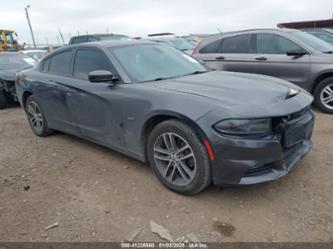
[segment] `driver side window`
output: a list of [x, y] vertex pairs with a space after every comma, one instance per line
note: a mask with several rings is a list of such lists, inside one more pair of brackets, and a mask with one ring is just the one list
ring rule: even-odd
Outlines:
[[88, 74], [93, 71], [98, 70], [105, 70], [113, 72], [111, 66], [104, 53], [100, 51], [91, 49], [80, 49], [82, 50], [78, 50], [75, 58], [74, 67], [74, 78], [80, 79], [83, 80], [88, 80]]
[[295, 51], [295, 50], [299, 51], [303, 49], [302, 48], [293, 42], [285, 38], [278, 35], [272, 34], [257, 34], [257, 53], [260, 54], [285, 54], [290, 51]]

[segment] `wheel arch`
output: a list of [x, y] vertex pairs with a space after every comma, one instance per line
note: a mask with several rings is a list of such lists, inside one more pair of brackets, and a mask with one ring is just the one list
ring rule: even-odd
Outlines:
[[28, 98], [32, 95], [34, 94], [30, 91], [24, 91], [22, 95], [22, 105], [24, 109], [25, 107], [25, 105]]
[[311, 90], [311, 94], [314, 94], [315, 90], [320, 83], [321, 82], [326, 79], [330, 77], [333, 77], [333, 70], [329, 70], [331, 71], [327, 71], [323, 72], [316, 76], [314, 80], [313, 81], [312, 87]]
[[145, 122], [141, 131], [141, 144], [144, 151], [144, 154], [146, 158], [148, 136], [155, 126], [164, 121], [172, 119], [177, 120], [183, 122], [188, 125], [194, 130], [198, 137], [202, 142], [208, 139], [206, 135], [203, 131], [198, 125], [197, 123], [190, 118], [183, 115], [179, 113], [167, 111], [164, 112], [156, 112], [149, 117]]

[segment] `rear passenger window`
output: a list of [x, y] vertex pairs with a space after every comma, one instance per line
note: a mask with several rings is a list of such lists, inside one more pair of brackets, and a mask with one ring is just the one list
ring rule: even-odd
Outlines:
[[218, 53], [220, 47], [221, 41], [222, 40], [217, 40], [212, 42], [200, 49], [199, 53], [208, 53], [206, 54], [213, 53]]
[[52, 73], [60, 75], [67, 76], [71, 74], [70, 70], [71, 68], [71, 62], [73, 54], [73, 52], [71, 51], [68, 51], [57, 54], [51, 57], [51, 59], [49, 67], [49, 72]]
[[290, 51], [298, 50], [302, 50], [302, 48], [291, 41], [285, 38], [278, 35], [272, 34], [257, 34], [257, 53], [260, 54], [285, 54]]
[[110, 64], [107, 59], [105, 54], [103, 52], [96, 50], [88, 49], [84, 49], [86, 50], [78, 50], [77, 54], [76, 55], [74, 66], [74, 77], [80, 79], [84, 80], [88, 80], [88, 74], [93, 71], [98, 70], [106, 70], [110, 71], [112, 70]]
[[250, 53], [251, 51], [251, 41], [252, 35], [250, 34], [244, 34], [246, 35], [241, 35], [233, 37], [231, 37], [223, 39], [221, 48], [220, 53]]

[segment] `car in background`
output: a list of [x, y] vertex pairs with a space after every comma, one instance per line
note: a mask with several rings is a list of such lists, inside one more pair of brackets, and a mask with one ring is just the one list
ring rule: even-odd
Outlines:
[[38, 61], [39, 61], [49, 52], [46, 50], [36, 49], [32, 49], [30, 50], [26, 50], [20, 51], [23, 53], [37, 60]]
[[173, 191], [184, 194], [196, 194], [212, 183], [219, 185], [247, 185], [276, 180], [288, 174], [300, 159], [308, 153], [312, 146], [311, 138], [314, 122], [314, 115], [311, 110], [312, 96], [304, 90], [288, 82], [279, 79], [257, 75], [212, 71], [192, 57], [172, 47], [163, 44], [144, 41], [121, 41], [109, 42], [86, 43], [60, 48], [43, 58], [36, 68], [19, 73], [16, 83], [18, 99], [25, 110], [32, 130], [37, 136], [46, 136], [57, 130], [80, 137], [121, 152], [149, 164], [162, 183]]
[[90, 35], [84, 35], [74, 36], [70, 39], [69, 44], [69, 45], [81, 43], [98, 41], [113, 40], [130, 40], [132, 39], [128, 36], [120, 34], [92, 34]]
[[312, 35], [298, 30], [284, 29], [260, 29], [258, 30], [249, 30], [215, 35], [201, 41], [194, 51], [192, 56], [205, 62], [207, 66], [211, 69], [267, 75], [277, 77], [293, 83], [305, 89], [314, 95], [316, 106], [325, 112], [333, 114], [333, 46]]
[[200, 38], [193, 35], [189, 35], [191, 34], [187, 35], [179, 35], [179, 37], [184, 39], [194, 44], [195, 46], [199, 43], [200, 39]]
[[16, 74], [22, 70], [31, 68], [37, 64], [36, 60], [30, 57], [19, 52], [1, 52], [0, 55], [0, 109], [10, 106], [12, 103], [17, 102], [15, 86], [15, 82]]
[[174, 35], [162, 35], [164, 36], [159, 36], [149, 37], [148, 40], [152, 41], [166, 44], [176, 48], [177, 49], [184, 52], [188, 54], [192, 54], [194, 47], [195, 49], [196, 44], [178, 36]]
[[306, 32], [315, 36], [320, 39], [333, 45], [333, 29], [315, 28], [311, 29], [302, 29], [302, 31]]

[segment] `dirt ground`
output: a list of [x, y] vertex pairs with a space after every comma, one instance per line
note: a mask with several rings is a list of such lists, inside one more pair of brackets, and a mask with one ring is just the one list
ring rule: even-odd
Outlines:
[[[133, 241], [164, 241], [152, 232], [149, 223], [153, 221], [169, 230], [174, 239], [193, 233], [203, 242], [223, 241], [333, 241], [333, 116], [327, 115], [317, 112], [317, 120], [314, 135], [314, 147], [311, 153], [298, 163], [297, 167], [284, 178], [276, 182], [238, 189], [210, 187], [195, 197], [186, 197], [173, 193], [162, 186], [147, 165], [100, 146], [60, 133], [42, 139], [33, 135], [22, 109], [18, 107], [0, 110], [0, 241], [123, 241], [132, 234], [138, 234]], [[48, 230], [44, 228], [55, 223], [59, 225]]]

